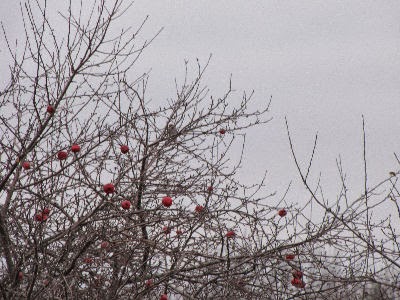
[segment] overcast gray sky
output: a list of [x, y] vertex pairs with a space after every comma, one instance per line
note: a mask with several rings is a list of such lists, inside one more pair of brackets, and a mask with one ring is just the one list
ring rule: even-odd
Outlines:
[[[371, 184], [384, 178], [393, 169], [399, 169], [392, 152], [400, 152], [400, 98], [400, 1], [300, 1], [233, 0], [165, 1], [153, 1], [137, 0], [133, 7], [125, 17], [120, 20], [121, 24], [136, 24], [147, 15], [151, 16], [141, 36], [151, 37], [160, 27], [164, 27], [163, 32], [145, 52], [137, 68], [152, 69], [149, 86], [149, 93], [155, 101], [162, 101], [174, 95], [174, 78], [183, 75], [184, 58], [194, 63], [197, 57], [204, 63], [212, 52], [213, 57], [204, 81], [211, 89], [211, 93], [218, 97], [226, 89], [229, 77], [232, 72], [234, 87], [237, 91], [236, 99], [242, 95], [240, 91], [254, 89], [256, 102], [261, 104], [273, 96], [271, 116], [275, 119], [264, 128], [258, 128], [249, 133], [245, 164], [242, 175], [245, 181], [257, 180], [267, 168], [270, 189], [281, 193], [291, 179], [298, 180], [285, 132], [284, 115], [288, 118], [300, 159], [305, 162], [311, 152], [314, 133], [319, 132], [319, 142], [313, 172], [322, 172], [322, 182], [328, 198], [335, 199], [338, 189], [338, 178], [335, 159], [340, 154], [351, 184], [355, 187], [353, 195], [359, 195], [363, 181], [362, 138], [362, 113], [366, 118], [368, 171]], [[0, 17], [11, 36], [19, 17], [17, 1], [2, 0], [0, 4]], [[298, 193], [294, 190], [288, 197], [288, 201], [301, 201]], [[0, 50], [2, 69], [4, 69], [4, 49]]]

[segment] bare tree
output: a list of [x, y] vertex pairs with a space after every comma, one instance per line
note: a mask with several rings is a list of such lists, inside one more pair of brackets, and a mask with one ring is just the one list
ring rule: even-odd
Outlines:
[[[366, 155], [367, 147], [365, 123], [363, 116], [363, 133], [364, 189], [358, 199], [351, 199], [348, 195], [349, 188], [346, 181], [346, 175], [340, 157], [337, 161], [338, 172], [340, 176], [339, 188], [340, 192], [335, 201], [329, 201], [324, 195], [319, 176], [316, 182], [312, 182], [309, 177], [314, 155], [316, 151], [318, 137], [316, 134], [315, 141], [307, 170], [302, 169], [295, 151], [287, 119], [286, 124], [290, 147], [301, 179], [310, 195], [310, 205], [314, 204], [325, 214], [321, 225], [326, 228], [330, 227], [332, 231], [320, 240], [316, 241], [309, 253], [316, 255], [313, 260], [319, 260], [321, 265], [318, 274], [310, 274], [310, 278], [314, 280], [314, 286], [319, 288], [319, 294], [322, 290], [326, 299], [342, 297], [349, 299], [394, 299], [400, 297], [400, 290], [398, 281], [400, 242], [395, 226], [399, 224], [400, 218], [398, 180], [399, 171], [390, 171], [387, 178], [372, 187], [368, 186], [368, 172]], [[395, 152], [394, 156], [399, 165], [400, 162]], [[391, 213], [382, 214], [383, 210]]]
[[[345, 177], [339, 161], [338, 166], [342, 178], [340, 195], [333, 205], [324, 200], [319, 183], [312, 185], [309, 180], [312, 158], [306, 173], [299, 166], [290, 135], [290, 145], [303, 182], [311, 194], [303, 206], [285, 200], [290, 186], [280, 199], [275, 192], [265, 192], [264, 178], [250, 186], [243, 185], [236, 177], [244, 156], [245, 133], [252, 128], [269, 122], [270, 98], [262, 108], [252, 108], [253, 93], [244, 93], [235, 106], [231, 100], [236, 97], [229, 80], [226, 93], [214, 98], [202, 82], [208, 63], [197, 63], [197, 72], [190, 75], [187, 62], [183, 82], [176, 82], [175, 98], [162, 100], [157, 108], [146, 96], [148, 73], [132, 79], [135, 63], [152, 39], [139, 45], [138, 37], [146, 20], [136, 29], [116, 31], [116, 21], [132, 4], [121, 1], [92, 0], [80, 3], [70, 2], [67, 10], [55, 16], [49, 13], [46, 1], [27, 1], [21, 9], [25, 31], [24, 45], [14, 48], [3, 30], [12, 60], [8, 84], [0, 91], [0, 202], [0, 294], [6, 299], [215, 299], [317, 299], [341, 296], [356, 299], [380, 291], [383, 298], [398, 294], [398, 238], [389, 218], [375, 224], [371, 212], [389, 201], [398, 210], [397, 172], [371, 190], [366, 187], [362, 198], [347, 199]], [[321, 219], [307, 213], [313, 203], [320, 206]], [[232, 158], [232, 153], [238, 146], [242, 149], [236, 162]], [[373, 239], [377, 231], [383, 231], [385, 238], [379, 241]], [[386, 185], [388, 192], [381, 192]]]

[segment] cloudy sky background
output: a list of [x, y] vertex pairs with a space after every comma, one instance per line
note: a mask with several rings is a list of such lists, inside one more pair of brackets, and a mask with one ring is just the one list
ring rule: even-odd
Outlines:
[[[308, 199], [305, 189], [301, 187], [294, 163], [291, 156], [284, 123], [284, 116], [288, 118], [299, 159], [305, 164], [311, 153], [315, 133], [319, 132], [319, 143], [312, 171], [316, 177], [320, 171], [326, 197], [334, 201], [339, 190], [339, 179], [335, 160], [340, 154], [352, 194], [356, 198], [362, 191], [363, 182], [362, 131], [362, 113], [366, 119], [368, 174], [370, 185], [374, 184], [388, 176], [388, 172], [400, 169], [394, 158], [393, 152], [400, 154], [400, 75], [400, 1], [328, 1], [205, 0], [193, 1], [153, 1], [137, 0], [129, 13], [119, 20], [121, 26], [138, 24], [149, 14], [149, 20], [142, 33], [142, 37], [150, 38], [163, 26], [163, 31], [145, 52], [136, 68], [138, 73], [151, 69], [148, 93], [156, 104], [174, 96], [174, 77], [182, 78], [185, 58], [195, 65], [197, 57], [204, 64], [212, 53], [212, 60], [203, 82], [209, 86], [213, 95], [220, 96], [227, 89], [230, 73], [236, 92], [230, 101], [239, 101], [243, 90], [255, 90], [254, 103], [261, 106], [272, 96], [271, 115], [274, 119], [264, 127], [258, 127], [248, 133], [246, 156], [241, 176], [248, 183], [258, 180], [268, 169], [267, 183], [270, 191], [276, 190], [281, 195], [289, 182], [293, 179], [296, 183], [286, 199], [290, 202], [302, 202]], [[0, 2], [0, 17], [10, 38], [21, 37], [19, 6], [18, 1], [4, 0]], [[7, 58], [1, 36], [0, 63], [4, 80]]]

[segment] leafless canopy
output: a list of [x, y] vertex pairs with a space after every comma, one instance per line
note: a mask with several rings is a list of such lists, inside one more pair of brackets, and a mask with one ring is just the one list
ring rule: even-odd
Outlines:
[[[28, 1], [20, 7], [25, 32], [24, 43], [15, 45], [8, 39], [4, 25], [3, 33], [11, 58], [9, 81], [0, 91], [0, 293], [4, 299], [158, 299], [164, 293], [171, 299], [322, 299], [358, 299], [378, 296], [383, 299], [399, 295], [397, 276], [400, 267], [398, 235], [391, 224], [399, 222], [400, 210], [396, 201], [399, 197], [396, 172], [372, 189], [366, 185], [363, 195], [357, 199], [347, 198], [346, 176], [338, 160], [341, 193], [333, 204], [324, 199], [320, 184], [310, 182], [312, 158], [306, 171], [300, 167], [288, 127], [289, 142], [301, 179], [311, 196], [299, 205], [266, 190], [263, 179], [251, 186], [240, 183], [236, 176], [242, 162], [246, 131], [269, 122], [270, 98], [263, 107], [253, 108], [253, 93], [243, 93], [239, 99], [228, 80], [226, 94], [214, 98], [202, 82], [209, 61], [197, 64], [197, 71], [192, 75], [187, 62], [183, 82], [176, 82], [175, 97], [150, 102], [146, 94], [148, 73], [132, 78], [138, 58], [152, 40], [140, 42], [140, 34], [146, 20], [136, 28], [118, 29], [116, 22], [132, 5], [121, 0], [70, 1], [67, 7], [56, 14], [46, 1]], [[383, 220], [376, 220], [373, 213], [383, 206], [391, 207], [394, 213]], [[311, 214], [313, 205], [323, 216], [316, 218]]]

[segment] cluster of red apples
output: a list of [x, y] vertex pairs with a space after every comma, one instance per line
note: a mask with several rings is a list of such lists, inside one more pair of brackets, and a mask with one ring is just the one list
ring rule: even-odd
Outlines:
[[36, 214], [35, 216], [35, 220], [39, 222], [45, 222], [47, 220], [50, 213], [50, 210], [48, 208], [44, 208], [42, 211], [42, 212]]
[[[35, 215], [35, 220], [39, 222], [43, 222], [47, 220], [50, 212], [49, 208], [45, 208], [42, 212]], [[104, 185], [103, 188], [104, 192], [108, 194], [115, 192], [115, 188], [113, 184], [109, 183]], [[62, 150], [57, 153], [57, 157], [59, 161], [67, 159], [68, 155], [67, 151]], [[131, 204], [129, 200], [125, 200], [121, 202], [121, 207], [126, 210], [130, 208]], [[76, 153], [80, 151], [81, 149], [80, 145], [74, 144], [70, 147], [71, 152]], [[29, 161], [25, 161], [21, 164], [23, 169], [28, 170], [31, 168], [31, 164]], [[129, 147], [126, 145], [120, 145], [120, 149], [123, 154], [129, 153]], [[51, 106], [48, 106], [47, 112], [53, 113], [55, 109]], [[173, 203], [171, 198], [171, 203], [169, 206]]]
[[[68, 152], [64, 150], [62, 150], [58, 152], [57, 155], [58, 160], [66, 160], [68, 156]], [[80, 152], [81, 148], [80, 145], [76, 144], [73, 144], [70, 149], [72, 151], [71, 152], [75, 153]], [[22, 164], [23, 169], [28, 170], [31, 168], [31, 163], [28, 161], [24, 161]], [[121, 152], [124, 154], [128, 153], [129, 151], [129, 147], [126, 145], [121, 145], [120, 148]], [[55, 113], [55, 107], [51, 105], [48, 105], [47, 108], [47, 113], [51, 114], [51, 115]]]
[[299, 288], [304, 288], [306, 284], [304, 282], [302, 279], [303, 275], [302, 271], [298, 270], [293, 270], [292, 274], [293, 278], [291, 281], [291, 284], [296, 287]]

